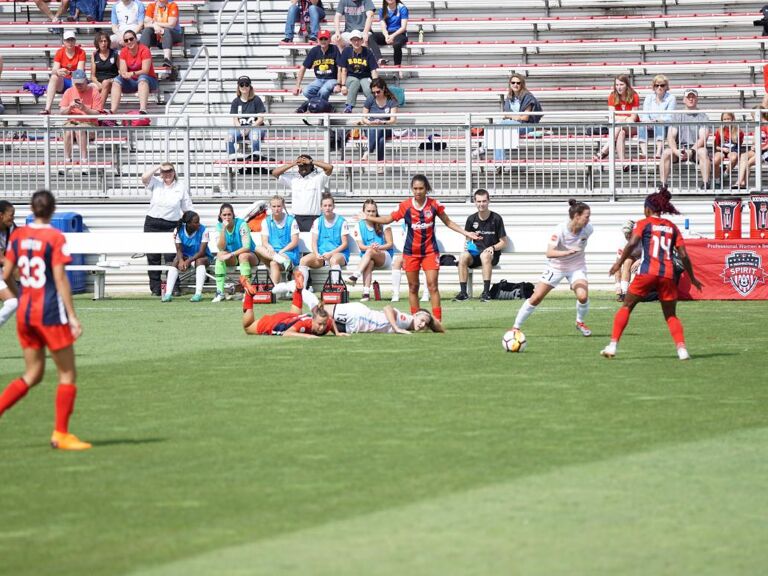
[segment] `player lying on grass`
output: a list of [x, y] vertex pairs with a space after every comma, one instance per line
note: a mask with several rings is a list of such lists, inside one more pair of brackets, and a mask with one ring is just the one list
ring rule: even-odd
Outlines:
[[281, 312], [263, 316], [257, 320], [254, 315], [252, 294], [255, 290], [247, 279], [241, 278], [241, 283], [244, 289], [243, 313], [243, 328], [247, 334], [315, 338], [330, 333], [340, 335], [333, 320], [322, 305], [317, 306], [311, 315], [301, 314], [304, 279], [302, 272], [296, 271], [294, 275], [296, 288], [290, 312]]
[[300, 302], [314, 312], [318, 307], [322, 307], [330, 316], [338, 331], [345, 334], [364, 333], [390, 333], [405, 334], [429, 330], [439, 333], [446, 332], [441, 324], [428, 310], [420, 309], [413, 314], [406, 314], [388, 305], [381, 311], [372, 310], [362, 303], [350, 303], [323, 305], [313, 293], [305, 289], [299, 290], [294, 281], [275, 286], [275, 290], [294, 291], [293, 300], [294, 306]]

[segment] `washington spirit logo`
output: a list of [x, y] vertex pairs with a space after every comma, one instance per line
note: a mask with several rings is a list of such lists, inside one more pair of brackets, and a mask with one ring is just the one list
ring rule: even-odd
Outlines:
[[758, 283], [765, 283], [765, 271], [762, 267], [762, 259], [760, 255], [753, 251], [741, 251], [737, 252], [733, 252], [725, 258], [725, 266], [721, 275], [725, 284], [730, 284], [744, 297], [748, 296], [754, 289]]

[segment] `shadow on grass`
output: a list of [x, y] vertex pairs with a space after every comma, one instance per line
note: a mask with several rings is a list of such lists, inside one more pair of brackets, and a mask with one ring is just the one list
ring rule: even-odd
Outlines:
[[114, 438], [116, 439], [98, 440], [93, 440], [91, 441], [94, 447], [99, 447], [117, 445], [138, 445], [158, 443], [167, 441], [167, 438], [130, 438], [132, 439]]

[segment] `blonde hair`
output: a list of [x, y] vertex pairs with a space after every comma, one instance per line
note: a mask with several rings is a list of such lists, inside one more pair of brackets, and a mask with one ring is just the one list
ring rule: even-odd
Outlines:
[[663, 83], [666, 85], [667, 91], [669, 88], [669, 81], [667, 77], [662, 74], [658, 74], [653, 77], [653, 78], [651, 82], [651, 87], [653, 88], [656, 83]]

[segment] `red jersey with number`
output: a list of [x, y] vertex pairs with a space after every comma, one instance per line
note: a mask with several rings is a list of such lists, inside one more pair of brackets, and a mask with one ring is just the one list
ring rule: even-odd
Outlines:
[[20, 290], [16, 321], [21, 324], [40, 326], [68, 325], [68, 319], [63, 302], [56, 288], [53, 275], [53, 268], [58, 265], [65, 265], [71, 262], [64, 235], [49, 225], [31, 225], [17, 228], [11, 236], [5, 257], [18, 268], [20, 276]]
[[416, 208], [413, 198], [405, 200], [399, 204], [398, 209], [391, 213], [391, 217], [395, 220], [403, 220], [406, 226], [406, 237], [403, 249], [403, 255], [422, 256], [440, 252], [434, 231], [437, 217], [445, 212], [445, 207], [438, 201], [428, 196], [421, 210]]
[[311, 333], [312, 325], [312, 317], [309, 315], [304, 315], [288, 312], [281, 312], [270, 315], [266, 315], [259, 319], [257, 326], [257, 333], [261, 335], [271, 335], [280, 336], [289, 329], [295, 326], [295, 331], [302, 333]]
[[670, 221], [663, 218], [649, 217], [637, 222], [632, 235], [640, 237], [643, 254], [639, 274], [647, 274], [663, 278], [674, 278], [674, 267], [672, 257], [673, 248], [684, 246], [684, 241], [678, 228]]

